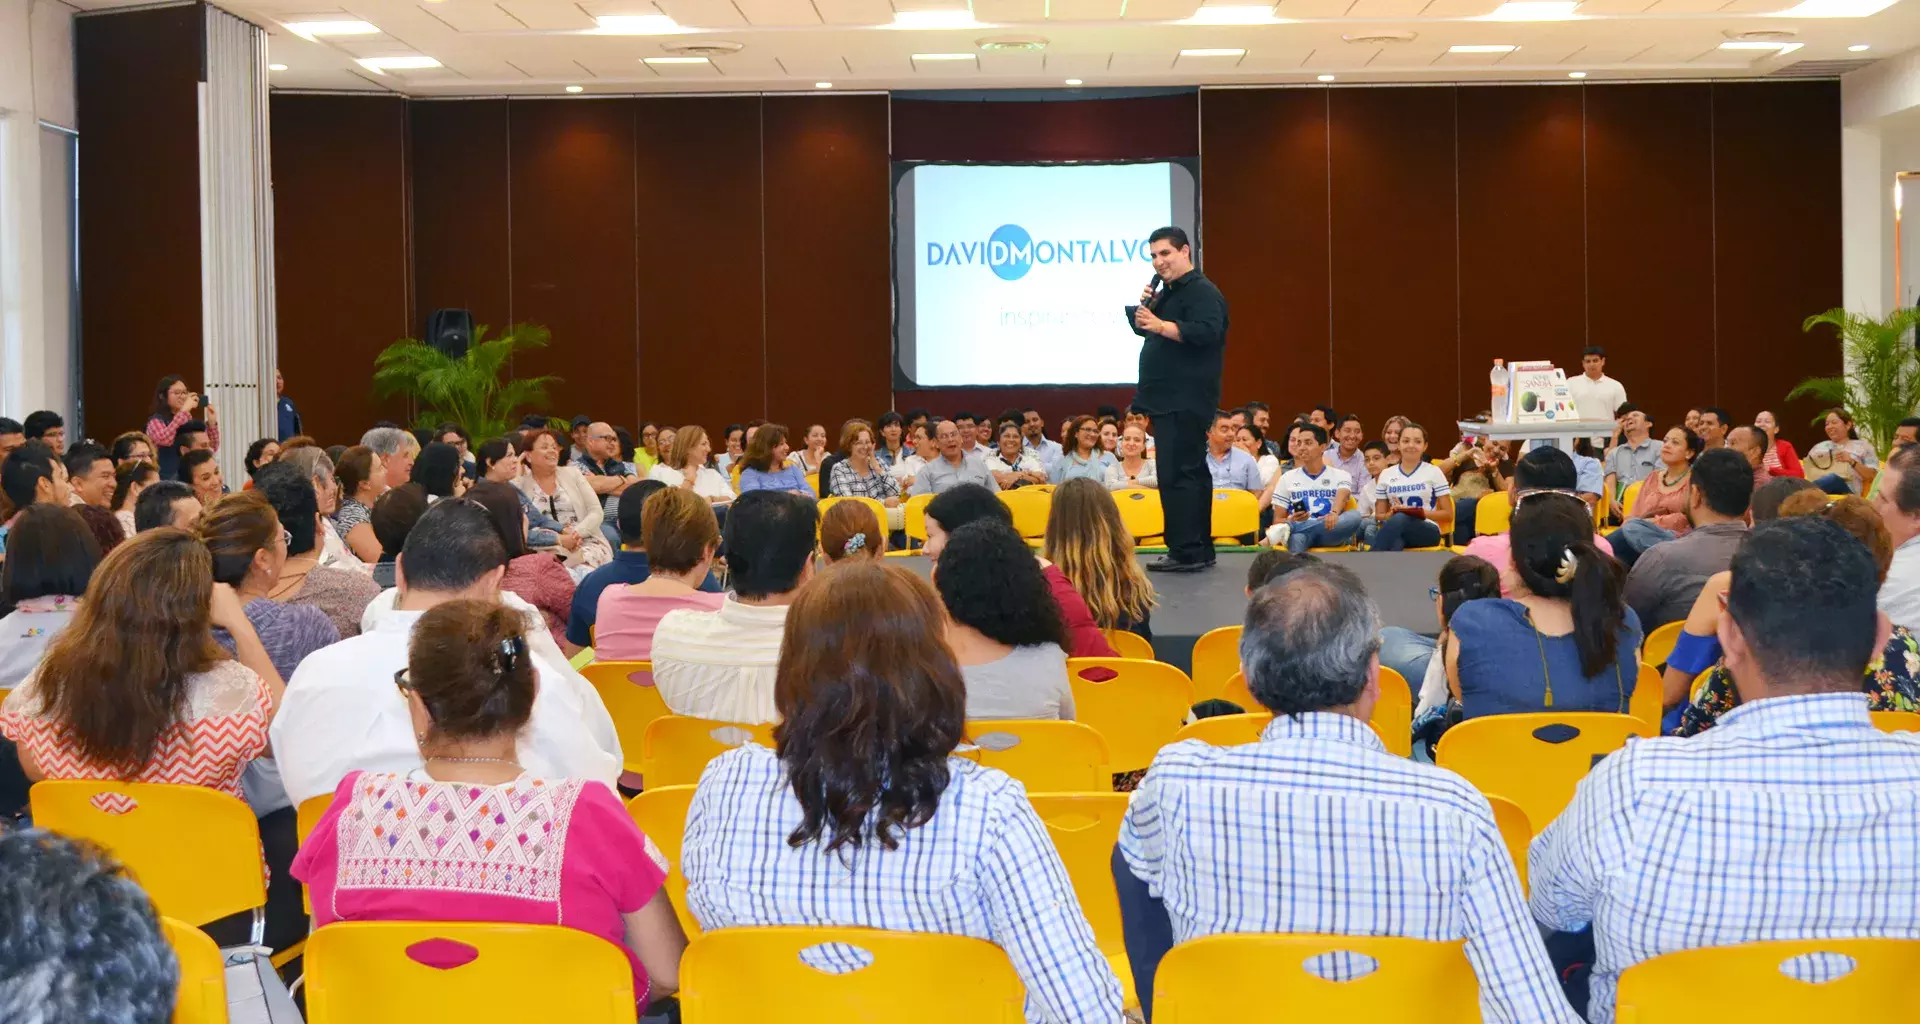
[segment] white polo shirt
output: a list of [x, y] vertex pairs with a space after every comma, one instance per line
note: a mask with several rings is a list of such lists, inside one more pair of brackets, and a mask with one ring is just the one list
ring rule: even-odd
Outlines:
[[736, 723], [759, 724], [778, 722], [773, 692], [788, 605], [748, 606], [729, 593], [717, 611], [677, 610], [668, 612], [659, 622], [652, 641], [653, 679], [665, 704], [676, 714]]

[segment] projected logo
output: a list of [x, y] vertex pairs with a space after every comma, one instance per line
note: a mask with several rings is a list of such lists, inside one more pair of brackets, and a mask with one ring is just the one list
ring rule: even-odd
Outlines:
[[1004, 224], [983, 241], [926, 243], [925, 266], [930, 267], [984, 266], [1002, 280], [1012, 281], [1024, 278], [1036, 265], [1130, 263], [1151, 261], [1150, 249], [1145, 239], [1042, 239], [1036, 242], [1025, 228], [1016, 224]]

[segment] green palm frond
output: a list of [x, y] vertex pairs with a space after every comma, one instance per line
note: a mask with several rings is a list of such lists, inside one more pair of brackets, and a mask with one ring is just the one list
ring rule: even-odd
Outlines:
[[539, 325], [518, 323], [496, 338], [485, 339], [486, 325], [478, 326], [466, 355], [453, 359], [428, 344], [412, 339], [399, 339], [376, 356], [373, 386], [380, 396], [406, 395], [417, 407], [416, 425], [429, 429], [442, 422], [457, 422], [477, 440], [505, 434], [518, 420], [520, 410], [547, 404], [546, 387], [562, 380], [554, 376], [502, 380], [503, 375], [510, 375], [516, 355], [549, 345], [550, 331]]
[[1813, 397], [1827, 406], [1843, 407], [1853, 418], [1862, 435], [1870, 439], [1882, 460], [1887, 456], [1897, 424], [1920, 407], [1920, 359], [1912, 342], [1912, 333], [1920, 321], [1920, 309], [1899, 309], [1879, 319], [1836, 308], [1807, 319], [1802, 328], [1808, 332], [1823, 324], [1834, 328], [1842, 343], [1843, 366], [1842, 375], [1804, 379], [1787, 398]]

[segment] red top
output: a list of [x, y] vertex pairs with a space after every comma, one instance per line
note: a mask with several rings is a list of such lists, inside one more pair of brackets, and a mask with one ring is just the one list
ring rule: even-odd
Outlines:
[[1042, 569], [1067, 627], [1070, 642], [1069, 657], [1119, 657], [1118, 653], [1111, 645], [1095, 621], [1081, 596], [1057, 565], [1049, 564]]
[[500, 588], [513, 593], [540, 610], [545, 617], [547, 626], [556, 644], [563, 643], [565, 628], [569, 617], [576, 584], [560, 560], [548, 553], [531, 553], [509, 560]]
[[1764, 460], [1764, 467], [1770, 475], [1804, 478], [1804, 471], [1793, 445], [1787, 439], [1781, 438], [1776, 441]]

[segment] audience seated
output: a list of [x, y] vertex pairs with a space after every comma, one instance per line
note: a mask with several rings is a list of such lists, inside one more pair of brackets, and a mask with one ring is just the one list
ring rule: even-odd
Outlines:
[[190, 486], [203, 506], [210, 506], [218, 501], [228, 490], [224, 482], [216, 453], [209, 449], [198, 449], [184, 453], [180, 461], [180, 480]]
[[[127, 431], [115, 437], [109, 448], [117, 468], [131, 462], [143, 462], [149, 465], [157, 466], [157, 461], [154, 454], [155, 446], [145, 433], [138, 431]], [[4, 457], [6, 450], [4, 444], [0, 444], [0, 457]], [[0, 425], [0, 436], [5, 434], [4, 426]], [[12, 421], [0, 420], [0, 424]]]
[[335, 472], [334, 456], [328, 453], [332, 450], [309, 444], [295, 444], [301, 439], [295, 438], [283, 443], [281, 456], [276, 464], [291, 466], [309, 481], [314, 491], [320, 519], [315, 542], [319, 555], [319, 566], [361, 570], [367, 568], [345, 543], [337, 529], [332, 517], [338, 511], [341, 492]]
[[89, 505], [104, 509], [109, 507], [116, 480], [112, 461], [108, 452], [100, 446], [84, 442], [70, 447], [63, 460], [68, 475], [69, 489], [68, 504], [73, 505]]
[[1002, 423], [999, 428], [994, 449], [986, 458], [987, 465], [1000, 489], [1009, 490], [1024, 486], [1049, 482], [1048, 470], [1036, 453], [1026, 447], [1020, 423]]
[[1250, 423], [1236, 426], [1234, 445], [1247, 453], [1256, 461], [1259, 483], [1263, 489], [1272, 483], [1273, 479], [1280, 471], [1280, 459], [1266, 452], [1266, 439], [1261, 429]]
[[[267, 655], [282, 680], [290, 677], [306, 656], [341, 639], [340, 632], [325, 612], [317, 607], [278, 602], [269, 597], [289, 561], [289, 530], [285, 530], [268, 499], [256, 491], [227, 496], [204, 514], [195, 531], [211, 555], [214, 582], [231, 586]], [[216, 625], [212, 633], [215, 642], [232, 653], [237, 647], [232, 635]]]
[[158, 479], [158, 473], [152, 465], [143, 461], [129, 461], [116, 470], [114, 490], [109, 500], [109, 506], [122, 528], [123, 538], [131, 538], [138, 530], [135, 512], [137, 500], [146, 487]]
[[126, 538], [118, 519], [105, 508], [83, 504], [71, 506], [95, 538], [103, 556], [117, 546]]
[[1891, 453], [1872, 501], [1891, 536], [1894, 553], [1891, 565], [1878, 592], [1879, 607], [1895, 624], [1920, 628], [1920, 542], [1915, 541], [1920, 535], [1920, 446], [1906, 446]]
[[985, 460], [971, 451], [971, 434], [964, 441], [959, 428], [952, 420], [942, 420], [933, 431], [935, 451], [912, 475], [911, 493], [940, 495], [958, 486], [974, 484], [996, 493], [1000, 488]]
[[373, 582], [383, 590], [394, 586], [396, 561], [407, 536], [430, 504], [421, 485], [411, 483], [389, 490], [377, 500], [371, 511], [370, 524], [381, 547], [380, 560], [370, 567]]
[[524, 634], [529, 625], [521, 614], [490, 600], [458, 599], [441, 602], [417, 618], [396, 683], [406, 718], [417, 732], [417, 767], [409, 771], [354, 769], [333, 790], [333, 800], [293, 864], [293, 873], [309, 886], [319, 928], [337, 921], [466, 921], [566, 925], [620, 945], [630, 960], [638, 1006], [674, 991], [685, 938], [663, 886], [668, 866], [658, 850], [638, 829], [615, 793], [596, 779], [547, 773], [516, 738], [532, 721], [544, 687]]
[[[600, 529], [604, 514], [601, 502], [580, 470], [560, 463], [560, 458], [566, 447], [566, 437], [555, 429], [521, 434], [525, 442], [521, 474], [512, 482], [539, 510], [564, 527], [571, 527], [580, 539], [578, 547], [568, 552], [566, 558], [567, 567], [585, 566], [597, 567], [611, 561], [612, 551]], [[656, 467], [656, 474], [666, 470]]]
[[[1516, 873], [1485, 797], [1454, 773], [1390, 754], [1367, 723], [1378, 696], [1378, 614], [1356, 575], [1339, 565], [1309, 564], [1256, 591], [1248, 608], [1239, 650], [1249, 690], [1275, 716], [1256, 743], [1218, 748], [1193, 739], [1161, 750], [1132, 800], [1113, 860], [1130, 963], [1142, 1005], [1151, 1005], [1155, 969], [1171, 945], [1206, 935], [1241, 932], [1391, 935], [1434, 941], [1463, 940], [1479, 983], [1483, 1016], [1490, 1021], [1577, 1021], [1560, 990], [1539, 932], [1527, 917]], [[1343, 958], [1317, 974], [1341, 981], [1365, 972]]]
[[1442, 536], [1451, 533], [1453, 506], [1449, 484], [1441, 471], [1426, 460], [1427, 443], [1424, 426], [1409, 422], [1402, 429], [1399, 452], [1396, 459], [1382, 470], [1378, 480], [1373, 483], [1373, 514], [1380, 524], [1372, 546], [1375, 551], [1399, 551], [1411, 547], [1431, 547], [1440, 544]]
[[928, 429], [924, 423], [907, 428], [905, 436], [906, 454], [893, 462], [888, 471], [899, 485], [903, 493], [910, 492], [927, 462], [927, 458], [935, 452]]
[[[61, 459], [44, 443], [30, 440], [7, 456], [0, 464], [0, 490], [14, 514], [34, 504], [50, 504], [60, 507], [68, 507], [70, 490], [67, 471]], [[7, 527], [0, 524], [0, 553], [4, 553]]]
[[1820, 489], [1829, 494], [1864, 494], [1868, 492], [1878, 469], [1877, 457], [1873, 444], [1859, 437], [1852, 415], [1840, 407], [1829, 410], [1824, 420], [1824, 429], [1827, 439], [1815, 444], [1808, 452], [1803, 461], [1810, 478]]
[[1659, 451], [1659, 468], [1642, 479], [1634, 502], [1620, 528], [1611, 539], [1616, 556], [1630, 568], [1644, 551], [1658, 544], [1684, 535], [1692, 528], [1687, 513], [1694, 463], [1704, 450], [1704, 443], [1698, 435], [1682, 427], [1672, 427], [1666, 432]]
[[1272, 489], [1263, 487], [1260, 470], [1255, 458], [1234, 443], [1237, 431], [1229, 415], [1225, 411], [1216, 410], [1207, 437], [1208, 450], [1205, 458], [1214, 489], [1239, 489], [1259, 494]]
[[1631, 403], [1623, 403], [1616, 412], [1618, 430], [1611, 447], [1607, 450], [1604, 465], [1606, 494], [1617, 504], [1628, 486], [1642, 481], [1661, 470], [1660, 453], [1665, 441], [1657, 441], [1651, 437], [1652, 421], [1644, 411]]
[[949, 616], [945, 637], [965, 682], [966, 717], [970, 719], [1073, 719], [1074, 703], [1066, 666], [1066, 629], [1045, 577], [1024, 541], [1006, 523], [982, 518], [949, 534], [932, 579]]
[[[485, 510], [475, 502], [462, 500], [437, 502], [420, 519], [398, 559], [394, 607], [370, 616], [373, 629], [309, 655], [289, 682], [286, 705], [274, 725], [273, 746], [287, 794], [295, 804], [334, 790], [351, 770], [411, 773], [423, 767], [406, 698], [393, 686], [395, 673], [407, 665], [408, 638], [426, 611], [458, 599], [500, 602], [507, 553]], [[536, 645], [534, 656], [538, 687], [520, 749], [520, 761], [535, 777], [598, 780], [611, 787], [621, 772], [620, 746], [604, 704], [585, 681], [540, 656]]]
[[1288, 526], [1286, 546], [1296, 554], [1317, 547], [1338, 547], [1353, 541], [1362, 524], [1360, 513], [1351, 506], [1354, 483], [1344, 471], [1324, 463], [1326, 431], [1315, 424], [1295, 426], [1289, 438], [1295, 465], [1278, 476], [1262, 501], [1263, 508], [1272, 505], [1277, 523], [1283, 515]]
[[[731, 484], [711, 463], [711, 446], [701, 426], [689, 425], [676, 430], [663, 429], [660, 436], [667, 455], [649, 474], [649, 479], [659, 480], [669, 486], [690, 489], [693, 493], [716, 506], [727, 506], [736, 496]], [[748, 436], [747, 447], [751, 451], [757, 432]], [[671, 445], [666, 444], [670, 435]]]
[[1709, 449], [1694, 462], [1687, 499], [1687, 515], [1692, 527], [1684, 537], [1654, 547], [1637, 558], [1626, 584], [1626, 598], [1647, 630], [1685, 618], [1706, 579], [1727, 567], [1747, 527], [1746, 519], [1753, 490], [1753, 469], [1746, 458], [1729, 449]]
[[96, 845], [36, 829], [0, 829], [0, 1020], [20, 1024], [168, 1024], [173, 1014], [181, 970], [151, 900], [129, 872]]
[[821, 424], [813, 424], [808, 427], [803, 439], [803, 446], [790, 452], [786, 460], [789, 464], [801, 469], [803, 478], [807, 474], [819, 474], [822, 470], [822, 465], [828, 454], [827, 447], [829, 439], [826, 427]]
[[1151, 612], [1156, 603], [1155, 590], [1134, 555], [1134, 542], [1121, 519], [1114, 499], [1099, 482], [1090, 479], [1063, 483], [1053, 495], [1042, 551], [1043, 562], [1052, 564], [1083, 600], [1096, 625], [1103, 630], [1126, 630], [1152, 641]]
[[[1920, 938], [1920, 861], [1907, 854], [1920, 827], [1920, 744], [1874, 728], [1861, 692], [1861, 668], [1885, 643], [1891, 626], [1874, 605], [1875, 562], [1865, 546], [1832, 521], [1804, 515], [1762, 524], [1743, 537], [1731, 566], [1732, 581], [1718, 632], [1742, 703], [1702, 736], [1635, 741], [1596, 764], [1564, 812], [1532, 842], [1529, 859], [1532, 913], [1544, 926], [1567, 931], [1592, 926], [1594, 947], [1589, 1018], [1596, 1024], [1612, 1024], [1618, 974], [1639, 961], [1690, 948], [1838, 936]], [[1832, 976], [1800, 960], [1784, 967], [1789, 976], [1815, 982]]]
[[200, 503], [190, 487], [177, 481], [156, 481], [144, 488], [135, 504], [134, 511], [137, 534], [164, 526], [190, 530], [198, 519], [202, 511]]
[[1326, 462], [1346, 472], [1354, 483], [1356, 492], [1370, 475], [1366, 470], [1365, 458], [1361, 451], [1365, 439], [1363, 424], [1357, 415], [1349, 414], [1341, 417], [1337, 426], [1329, 429], [1330, 443], [1325, 454]]
[[1764, 461], [1769, 474], [1776, 477], [1804, 478], [1804, 471], [1794, 445], [1779, 433], [1776, 419], [1770, 411], [1763, 410], [1755, 415], [1754, 425], [1764, 433], [1766, 450]]
[[[517, 443], [523, 436], [518, 433], [491, 439], [477, 447], [475, 455], [475, 478], [517, 485], [522, 472], [522, 462]], [[523, 510], [529, 521], [528, 545], [533, 548], [560, 548], [567, 553], [579, 549], [581, 539], [575, 528], [561, 524], [541, 510], [524, 491], [515, 486], [521, 496]]]
[[1756, 490], [1770, 481], [1772, 477], [1765, 465], [1765, 456], [1769, 450], [1765, 433], [1757, 427], [1746, 425], [1737, 425], [1728, 434], [1728, 447], [1748, 462], [1754, 477], [1752, 487]]
[[156, 387], [153, 406], [143, 434], [157, 447], [157, 467], [164, 479], [178, 479], [179, 459], [184, 449], [189, 448], [189, 439], [180, 435], [203, 434], [208, 448], [217, 451], [220, 443], [218, 419], [211, 409], [203, 407], [201, 396], [192, 392], [181, 378], [170, 375], [162, 378]]
[[1107, 470], [1106, 485], [1111, 490], [1122, 490], [1132, 488], [1157, 489], [1157, 468], [1155, 460], [1146, 457], [1146, 433], [1144, 427], [1130, 423], [1122, 430], [1118, 450], [1119, 456]]
[[[655, 682], [666, 705], [677, 714], [748, 724], [777, 722], [773, 689], [782, 629], [798, 588], [811, 576], [818, 518], [815, 501], [781, 491], [756, 491], [740, 497], [728, 515], [724, 533], [732, 590], [715, 610], [675, 609], [658, 619], [651, 646]], [[657, 562], [663, 555], [648, 538], [649, 556]]]
[[[1557, 492], [1573, 496], [1577, 476], [1569, 456], [1558, 448], [1540, 447], [1526, 453], [1506, 476], [1511, 501], [1517, 506], [1520, 501], [1537, 492]], [[1482, 559], [1502, 570], [1502, 594], [1510, 590], [1510, 575], [1503, 569], [1511, 563], [1510, 535], [1503, 533], [1475, 536], [1466, 546], [1465, 553]], [[1595, 536], [1594, 544], [1603, 551], [1611, 555], [1613, 550], [1608, 537]], [[1456, 503], [1463, 522], [1472, 518], [1470, 509], [1462, 499]], [[1461, 498], [1458, 483], [1453, 486], [1453, 496]]]
[[519, 502], [519, 492], [511, 485], [483, 480], [469, 490], [466, 497], [482, 507], [505, 548], [506, 570], [500, 583], [501, 590], [513, 593], [539, 610], [549, 633], [555, 643], [565, 649], [565, 630], [576, 589], [575, 581], [555, 554], [529, 551], [526, 544], [527, 524]]
[[1114, 464], [1113, 457], [1101, 449], [1099, 423], [1094, 417], [1082, 415], [1074, 418], [1069, 429], [1070, 447], [1048, 466], [1049, 482], [1058, 485], [1073, 479], [1088, 478], [1104, 484], [1108, 469]]
[[855, 502], [839, 502], [822, 514], [820, 533], [821, 551], [827, 562], [832, 563], [855, 557], [882, 558], [887, 550], [886, 533], [870, 506]]
[[[671, 568], [654, 568], [645, 544], [644, 509], [662, 491], [677, 490], [655, 480], [644, 480], [624, 494], [617, 513], [622, 546], [609, 564], [594, 570], [578, 584], [567, 624], [567, 648], [595, 647], [597, 660], [646, 660], [650, 655], [651, 636], [660, 616], [673, 607], [718, 608], [722, 589], [708, 567], [720, 539], [717, 525], [705, 502], [690, 495], [671, 501], [683, 518], [661, 536]], [[667, 580], [656, 589], [676, 593], [684, 575], [693, 578], [684, 584], [710, 600], [705, 604], [668, 602], [643, 616], [629, 602], [632, 587], [647, 582], [657, 570]], [[614, 619], [600, 623], [602, 600], [618, 593], [608, 608]], [[604, 626], [596, 640], [596, 625]], [[699, 536], [688, 541], [688, 531]]]
[[420, 441], [412, 432], [389, 426], [376, 426], [361, 437], [360, 445], [369, 448], [385, 469], [386, 487], [398, 486], [411, 481], [414, 463], [421, 450]]
[[[56, 458], [63, 457], [65, 449], [66, 430], [63, 418], [57, 413], [47, 410], [38, 410], [29, 414], [23, 422], [23, 432], [26, 440], [40, 440], [50, 448]], [[206, 429], [202, 424], [202, 433]]]
[[[462, 496], [472, 482], [465, 478], [463, 461], [460, 451], [452, 445], [437, 440], [423, 447], [414, 465], [410, 482], [418, 485], [430, 500]], [[392, 483], [396, 487], [402, 483]]]
[[786, 438], [786, 428], [779, 424], [768, 423], [759, 427], [752, 442], [748, 444], [741, 460], [742, 467], [739, 478], [739, 494], [757, 490], [775, 490], [811, 496], [816, 493], [807, 484], [805, 471], [796, 463], [787, 461], [792, 452]]
[[73, 510], [41, 502], [25, 508], [13, 522], [7, 559], [0, 563], [0, 691], [16, 687], [38, 666], [48, 647], [73, 621], [82, 595], [103, 555], [96, 540]]
[[243, 485], [243, 489], [250, 489], [252, 485], [252, 478], [262, 466], [270, 464], [277, 459], [281, 449], [278, 441], [272, 438], [260, 438], [250, 444], [243, 458], [243, 466], [248, 476], [247, 482]]
[[[989, 491], [976, 485], [960, 485], [934, 499], [925, 510], [928, 539], [922, 553], [937, 562], [950, 533], [969, 523], [982, 520], [997, 521], [1011, 528], [1013, 520], [1010, 509]], [[1085, 601], [1058, 565], [1042, 558], [1040, 564], [1067, 628], [1069, 657], [1113, 657], [1118, 655], [1093, 617]]]
[[4, 460], [8, 454], [26, 442], [23, 425], [18, 421], [0, 415], [0, 460]]
[[1439, 630], [1437, 638], [1402, 627], [1391, 625], [1382, 627], [1380, 657], [1381, 666], [1395, 670], [1408, 684], [1411, 695], [1417, 700], [1416, 715], [1436, 709], [1444, 709], [1450, 698], [1444, 655], [1436, 659], [1435, 652], [1451, 642], [1449, 627], [1455, 612], [1467, 601], [1500, 596], [1500, 571], [1489, 563], [1472, 555], [1456, 555], [1443, 564], [1429, 593], [1433, 601]]
[[591, 422], [585, 427], [584, 450], [567, 463], [585, 475], [586, 481], [598, 497], [602, 508], [601, 533], [611, 549], [618, 546], [618, 534], [614, 526], [619, 501], [626, 490], [639, 481], [638, 475], [623, 457], [621, 435], [613, 426], [604, 422]]
[[[334, 464], [340, 495], [336, 510], [332, 515], [333, 524], [346, 546], [360, 562], [370, 564], [377, 561], [380, 552], [379, 543], [371, 528], [371, 506], [390, 486], [385, 463], [368, 446], [355, 446], [347, 449]], [[403, 478], [398, 483], [409, 482]]]
[[1446, 651], [1446, 669], [1453, 695], [1461, 701], [1463, 717], [1547, 711], [1597, 711], [1626, 713], [1639, 674], [1638, 653], [1643, 637], [1641, 622], [1623, 598], [1625, 569], [1596, 545], [1591, 516], [1582, 502], [1562, 491], [1528, 493], [1513, 512], [1509, 561], [1502, 580], [1511, 598], [1486, 598], [1465, 602], [1453, 615], [1449, 626], [1453, 642]]
[[275, 601], [318, 608], [334, 625], [344, 640], [361, 633], [361, 620], [369, 604], [379, 595], [381, 587], [363, 570], [321, 564], [320, 539], [323, 524], [317, 494], [309, 477], [289, 459], [263, 469], [256, 480], [256, 490], [273, 508], [289, 538], [286, 558], [268, 594]]
[[967, 935], [992, 941], [1007, 952], [1028, 993], [1027, 1021], [1118, 1023], [1121, 1019], [1121, 988], [1098, 948], [1060, 858], [1023, 787], [1000, 772], [951, 755], [963, 735], [967, 687], [943, 640], [945, 614], [932, 587], [909, 570], [863, 559], [836, 565], [801, 592], [785, 625], [775, 688], [782, 735], [777, 751], [749, 743], [722, 754], [709, 765], [689, 809], [682, 853], [690, 909], [704, 929], [767, 925], [836, 925]]
[[[875, 457], [876, 448], [872, 429], [864, 420], [850, 420], [843, 430], [841, 439], [842, 457], [831, 468], [825, 491], [830, 496], [871, 498], [879, 501], [889, 510], [898, 509], [902, 502], [901, 485]], [[881, 524], [897, 526], [904, 516], [900, 511], [888, 511], [888, 517], [895, 522]]]

